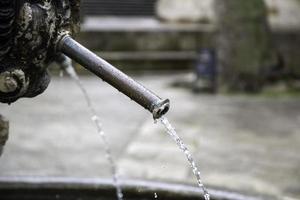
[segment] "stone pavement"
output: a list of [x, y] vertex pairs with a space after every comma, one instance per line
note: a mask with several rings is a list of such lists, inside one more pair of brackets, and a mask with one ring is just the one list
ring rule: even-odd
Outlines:
[[[169, 87], [173, 81], [184, 76], [180, 75], [159, 75], [137, 76], [138, 80], [162, 96], [170, 98], [172, 103], [168, 117], [192, 152], [196, 159], [204, 181], [209, 187], [223, 188], [244, 193], [254, 193], [272, 195], [284, 200], [300, 199], [300, 108], [299, 97], [290, 97], [274, 98], [259, 96], [225, 96], [195, 95], [185, 89]], [[97, 177], [110, 178], [109, 166], [105, 158], [101, 141], [95, 130], [82, 96], [79, 90], [71, 80], [54, 78], [48, 90], [42, 95], [34, 99], [24, 99], [10, 106], [0, 105], [1, 114], [10, 119], [10, 137], [0, 161], [0, 176], [12, 176]], [[102, 121], [118, 165], [121, 178], [132, 178], [196, 184], [195, 180], [184, 156], [159, 124], [154, 124], [150, 114], [104, 83], [94, 78], [84, 77], [83, 81], [91, 96]]]

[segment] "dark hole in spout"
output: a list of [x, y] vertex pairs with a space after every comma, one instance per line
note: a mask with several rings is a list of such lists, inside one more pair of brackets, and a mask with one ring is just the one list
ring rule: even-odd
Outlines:
[[158, 119], [160, 118], [168, 112], [170, 107], [170, 101], [168, 99], [164, 99], [166, 100], [163, 100], [159, 102], [156, 105], [155, 104], [152, 112], [153, 116], [154, 119]]
[[158, 115], [162, 116], [168, 112], [169, 108], [169, 106], [165, 106], [161, 109], [159, 109], [158, 114]]

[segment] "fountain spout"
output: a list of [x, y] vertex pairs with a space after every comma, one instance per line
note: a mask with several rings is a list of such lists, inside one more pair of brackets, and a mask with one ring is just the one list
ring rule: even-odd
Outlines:
[[104, 80], [142, 106], [151, 112], [155, 119], [159, 118], [169, 110], [169, 100], [162, 99], [155, 94], [138, 83], [75, 41], [70, 37], [79, 32], [80, 16], [80, 0], [49, 0], [41, 1], [23, 0], [21, 1], [13, 0], [0, 1], [0, 102], [5, 103], [12, 103], [23, 97], [34, 97], [42, 93], [47, 87], [50, 81], [47, 69], [50, 63], [57, 60], [62, 53], [73, 59], [93, 73]]
[[64, 35], [58, 42], [57, 46], [57, 50], [74, 60], [87, 69], [114, 87], [134, 101], [148, 110], [152, 113], [154, 119], [158, 119], [169, 111], [170, 104], [168, 99], [163, 99], [158, 96], [116, 68], [77, 42], [68, 35]]

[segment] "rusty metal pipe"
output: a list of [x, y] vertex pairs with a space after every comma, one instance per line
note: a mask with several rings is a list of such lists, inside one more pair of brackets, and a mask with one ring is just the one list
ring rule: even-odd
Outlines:
[[147, 89], [143, 86], [101, 58], [77, 42], [69, 36], [64, 36], [58, 43], [58, 50], [77, 62], [90, 71], [99, 77], [142, 106], [153, 114], [153, 118], [156, 119], [160, 118], [163, 115], [168, 112], [170, 104], [168, 99], [162, 99], [151, 91]]

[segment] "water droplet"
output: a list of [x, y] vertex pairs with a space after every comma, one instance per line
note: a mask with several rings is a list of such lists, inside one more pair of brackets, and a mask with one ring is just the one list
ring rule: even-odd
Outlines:
[[94, 117], [93, 115], [91, 119], [93, 120], [91, 121], [97, 122], [99, 120], [98, 116], [94, 115]]
[[205, 194], [204, 195], [205, 200], [210, 200], [210, 195], [207, 193]]
[[154, 198], [157, 199], [158, 197], [157, 193], [155, 191], [154, 196]]

